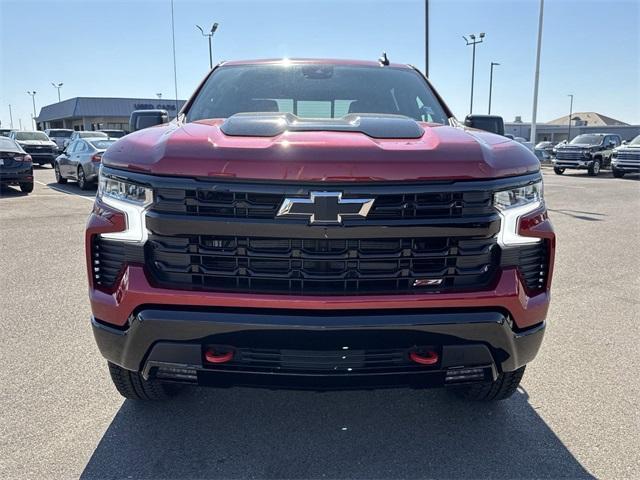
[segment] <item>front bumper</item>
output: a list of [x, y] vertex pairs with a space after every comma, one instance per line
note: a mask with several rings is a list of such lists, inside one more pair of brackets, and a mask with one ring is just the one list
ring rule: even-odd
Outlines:
[[552, 163], [554, 167], [566, 169], [589, 169], [593, 164], [595, 160], [588, 160], [588, 159], [576, 161], [567, 160], [563, 160], [553, 159]]
[[[512, 371], [530, 362], [536, 355], [544, 335], [545, 323], [520, 332], [514, 331], [510, 317], [497, 310], [374, 311], [340, 311], [321, 314], [305, 311], [275, 311], [247, 309], [158, 309], [150, 307], [137, 312], [124, 329], [116, 329], [92, 318], [93, 332], [101, 353], [110, 361], [132, 371], [140, 371], [147, 378], [220, 386], [243, 385], [323, 389], [399, 386], [429, 387], [494, 380], [500, 371]], [[409, 359], [410, 351], [424, 345], [439, 352], [438, 364], [418, 365]], [[234, 352], [233, 360], [224, 364], [208, 364], [203, 351], [212, 344]], [[381, 358], [393, 358], [385, 364]]]
[[612, 161], [612, 168], [627, 173], [636, 173], [640, 172], [640, 165], [638, 162], [630, 161]]
[[32, 159], [32, 162], [39, 165], [46, 164], [53, 162], [57, 156], [57, 153], [29, 153]]

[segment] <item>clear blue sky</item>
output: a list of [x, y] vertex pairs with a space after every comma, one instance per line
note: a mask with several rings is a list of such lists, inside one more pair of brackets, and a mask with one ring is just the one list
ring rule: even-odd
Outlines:
[[[32, 106], [26, 90], [36, 90], [37, 109], [58, 99], [51, 82], [64, 82], [62, 97], [89, 96], [155, 97], [155, 92], [162, 92], [165, 99], [173, 96], [170, 15], [170, 0], [48, 0], [0, 0], [0, 118], [4, 127], [9, 125], [8, 103], [13, 105], [14, 124], [29, 122]], [[376, 59], [384, 49], [392, 60], [424, 67], [424, 0], [369, 1], [365, 0], [322, 1], [175, 0], [176, 37], [179, 97], [187, 98], [209, 68], [207, 44], [193, 24], [221, 23], [214, 39], [214, 61], [253, 58], [294, 57], [324, 57]], [[547, 121], [568, 113], [568, 93], [575, 94], [574, 111], [596, 111], [630, 123], [640, 123], [640, 0], [546, 0], [538, 120]], [[475, 113], [486, 113], [490, 61], [500, 62], [494, 73], [493, 111], [511, 122], [516, 114], [530, 120], [539, 0], [431, 0], [431, 79], [459, 118], [468, 113], [470, 80], [471, 48], [465, 46], [461, 35], [486, 31], [486, 41], [477, 47]]]

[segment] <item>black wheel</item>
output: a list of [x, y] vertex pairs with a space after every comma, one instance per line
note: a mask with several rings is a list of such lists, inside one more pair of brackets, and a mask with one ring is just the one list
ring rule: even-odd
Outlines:
[[28, 183], [20, 183], [20, 185], [19, 185], [22, 192], [26, 193], [30, 193], [32, 192], [34, 187], [34, 183], [32, 182]]
[[616, 178], [620, 178], [624, 177], [625, 173], [624, 171], [616, 169], [617, 168], [612, 167], [612, 172], [614, 177]]
[[127, 399], [136, 400], [153, 400], [151, 401], [165, 400], [174, 396], [182, 389], [182, 385], [165, 383], [154, 380], [145, 380], [140, 373], [127, 370], [108, 361], [109, 372], [113, 383], [120, 394]]
[[565, 169], [564, 168], [554, 167], [554, 170], [555, 174], [560, 175], [562, 175], [565, 171]]
[[491, 383], [456, 387], [454, 392], [465, 399], [477, 401], [497, 401], [506, 399], [512, 396], [517, 389], [524, 374], [526, 365], [517, 370], [510, 372], [504, 372], [498, 375], [498, 379]]
[[62, 177], [60, 172], [59, 165], [57, 162], [54, 164], [54, 168], [56, 180], [58, 184], [65, 184], [67, 183], [67, 179]]
[[84, 171], [81, 165], [78, 167], [77, 176], [77, 181], [78, 185], [81, 190], [87, 190], [91, 187], [89, 183], [86, 179]]
[[588, 171], [588, 175], [591, 176], [597, 176], [599, 173], [601, 168], [601, 164], [602, 160], [600, 159], [595, 159], [591, 166], [589, 167]]

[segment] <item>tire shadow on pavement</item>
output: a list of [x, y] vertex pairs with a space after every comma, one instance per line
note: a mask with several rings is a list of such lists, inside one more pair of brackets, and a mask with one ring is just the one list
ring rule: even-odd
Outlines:
[[176, 399], [165, 403], [124, 402], [86, 465], [81, 478], [341, 478], [594, 478], [579, 463], [529, 403], [526, 393], [520, 389], [510, 400], [494, 404], [465, 402], [442, 390], [413, 390], [405, 389], [319, 393], [294, 391], [277, 391], [242, 388], [215, 390], [192, 388]]

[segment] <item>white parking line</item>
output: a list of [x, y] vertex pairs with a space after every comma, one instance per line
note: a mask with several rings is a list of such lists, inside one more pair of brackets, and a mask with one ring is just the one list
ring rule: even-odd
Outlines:
[[69, 195], [92, 202], [94, 202], [95, 198], [93, 197], [87, 197], [55, 187], [36, 180], [35, 183], [46, 187], [55, 191]]

